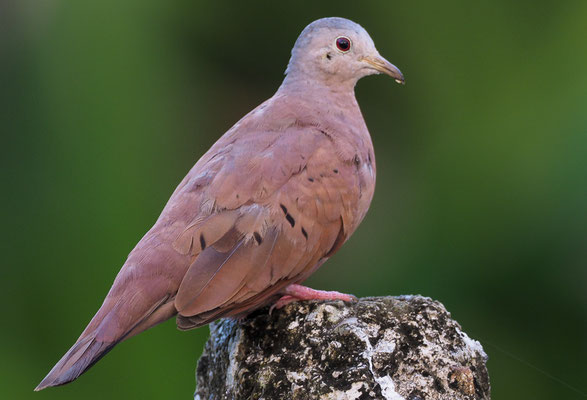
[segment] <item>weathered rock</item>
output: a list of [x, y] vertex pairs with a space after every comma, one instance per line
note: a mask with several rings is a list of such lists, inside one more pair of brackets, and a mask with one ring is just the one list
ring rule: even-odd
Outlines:
[[467, 336], [441, 303], [421, 296], [401, 296], [397, 297], [365, 298], [354, 304], [339, 302], [305, 302], [293, 303], [269, 316], [267, 309], [258, 311], [243, 321], [223, 320], [210, 325], [211, 336], [197, 366], [197, 400], [246, 399], [354, 399], [423, 400], [490, 399], [490, 387], [488, 374], [485, 364], [487, 357], [479, 343]]

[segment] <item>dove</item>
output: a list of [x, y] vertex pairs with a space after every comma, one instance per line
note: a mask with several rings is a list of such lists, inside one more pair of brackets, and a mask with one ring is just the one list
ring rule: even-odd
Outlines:
[[353, 91], [361, 77], [383, 73], [404, 84], [401, 71], [380, 55], [366, 30], [348, 19], [331, 17], [314, 21], [303, 30], [294, 45], [283, 82], [275, 94], [236, 123], [204, 154], [177, 187], [154, 225], [131, 251], [99, 309], [75, 343], [34, 390], [65, 384], [77, 378], [120, 342], [177, 315], [177, 328], [185, 330], [205, 325], [219, 318], [242, 318], [252, 311], [269, 305], [280, 308], [292, 301], [315, 299], [354, 301], [353, 295], [311, 289], [300, 285], [339, 249], [355, 231], [367, 212], [374, 193], [376, 171], [373, 144]]

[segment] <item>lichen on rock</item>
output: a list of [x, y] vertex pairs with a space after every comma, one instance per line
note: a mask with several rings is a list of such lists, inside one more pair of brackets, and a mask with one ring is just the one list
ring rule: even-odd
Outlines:
[[353, 304], [340, 302], [297, 302], [269, 314], [267, 309], [259, 310], [240, 322], [227, 319], [210, 324], [210, 338], [198, 363], [196, 400], [261, 399], [316, 399], [457, 400], [490, 399], [489, 378], [485, 364], [487, 357], [479, 343], [467, 336], [441, 303], [421, 296], [364, 298]]

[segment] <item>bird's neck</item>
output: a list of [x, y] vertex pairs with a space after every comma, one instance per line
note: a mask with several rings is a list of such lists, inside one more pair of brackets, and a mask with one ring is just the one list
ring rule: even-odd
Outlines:
[[325, 101], [338, 103], [347, 107], [352, 106], [358, 107], [355, 97], [354, 87], [357, 81], [334, 81], [335, 77], [330, 78], [321, 76], [319, 79], [313, 77], [300, 71], [296, 71], [287, 74], [277, 93], [282, 94], [293, 95], [300, 98], [308, 97], [308, 100], [315, 104]]
[[372, 146], [370, 137], [354, 92], [354, 85], [330, 85], [310, 79], [304, 79], [294, 75], [288, 75], [274, 97], [276, 104], [287, 104], [287, 110], [295, 110], [298, 116], [327, 131], [340, 142], [351, 143], [353, 148], [364, 147], [368, 150]]

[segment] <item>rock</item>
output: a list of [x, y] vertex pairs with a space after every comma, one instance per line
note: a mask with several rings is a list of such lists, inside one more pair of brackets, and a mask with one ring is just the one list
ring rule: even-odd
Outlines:
[[210, 325], [210, 338], [198, 363], [195, 400], [245, 399], [357, 399], [424, 400], [490, 399], [489, 377], [485, 364], [487, 357], [480, 344], [466, 335], [440, 302], [420, 296], [364, 298], [353, 304], [339, 302], [303, 302], [293, 303], [269, 315], [267, 309], [257, 311], [242, 321], [222, 320]]

